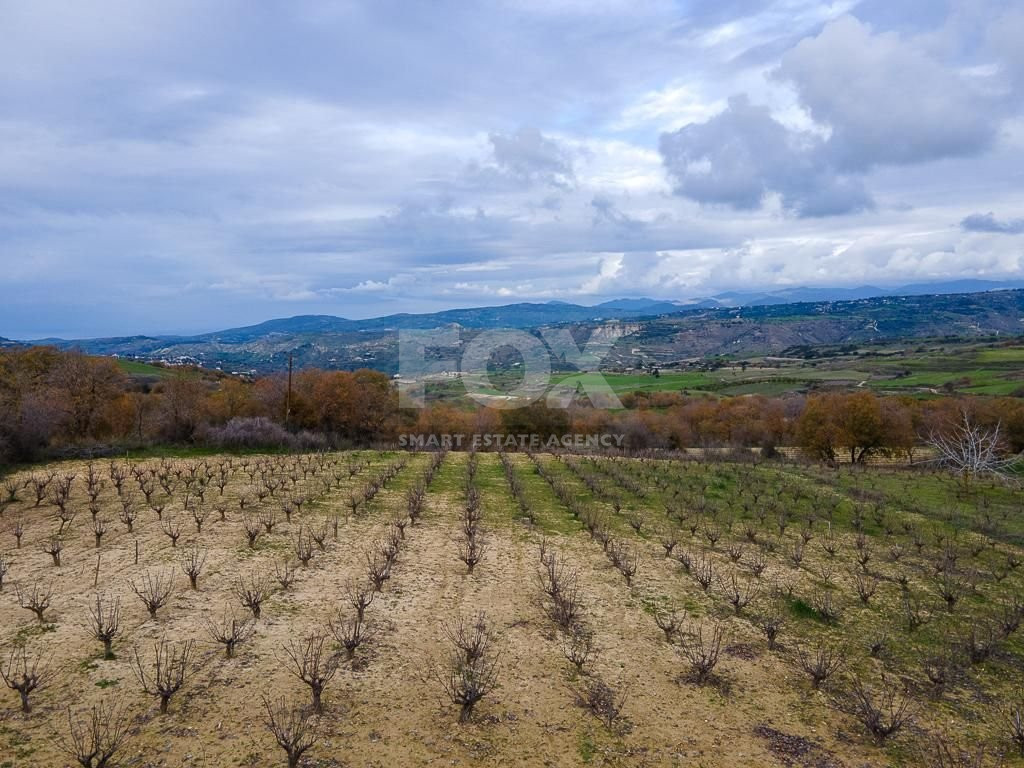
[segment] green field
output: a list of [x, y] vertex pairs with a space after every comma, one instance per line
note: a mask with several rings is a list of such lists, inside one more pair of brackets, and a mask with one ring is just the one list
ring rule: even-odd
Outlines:
[[174, 375], [174, 371], [167, 368], [137, 361], [130, 360], [118, 359], [117, 363], [120, 369], [125, 373], [134, 377], [150, 377], [167, 378]]
[[[943, 341], [909, 347], [895, 344], [854, 350], [816, 350], [813, 357], [756, 357], [744, 359], [712, 358], [687, 362], [684, 368], [662, 367], [656, 375], [652, 370], [588, 372], [552, 375], [552, 385], [591, 392], [602, 379], [618, 397], [631, 393], [672, 392], [720, 397], [750, 395], [775, 396], [827, 388], [869, 388], [881, 394], [898, 394], [924, 398], [947, 394], [1009, 396], [1024, 392], [1024, 345], [1019, 343]], [[477, 381], [476, 392], [500, 397], [520, 385], [520, 375], [514, 370], [492, 372], [487, 382]], [[463, 382], [455, 378], [427, 384], [428, 399], [436, 401], [465, 402]]]

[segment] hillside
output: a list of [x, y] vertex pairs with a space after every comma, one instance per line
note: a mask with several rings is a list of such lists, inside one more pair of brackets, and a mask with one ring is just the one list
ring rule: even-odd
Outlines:
[[37, 341], [65, 348], [78, 347], [89, 353], [133, 358], [145, 361], [187, 362], [224, 370], [267, 372], [284, 369], [291, 353], [297, 366], [333, 369], [372, 368], [390, 373], [398, 371], [397, 342], [399, 330], [459, 326], [465, 339], [488, 328], [534, 329], [568, 325], [579, 339], [628, 317], [630, 333], [619, 339], [606, 359], [607, 366], [632, 367], [638, 362], [663, 365], [688, 359], [719, 356], [788, 355], [821, 345], [871, 344], [888, 340], [918, 338], [1016, 336], [1024, 332], [1024, 289], [960, 294], [862, 298], [851, 300], [752, 305], [739, 308], [680, 308], [653, 300], [614, 301], [593, 308], [561, 303], [522, 303], [503, 306], [452, 310], [429, 314], [402, 314], [363, 320], [314, 315], [272, 320], [256, 325], [189, 337], [136, 336], [106, 339]]

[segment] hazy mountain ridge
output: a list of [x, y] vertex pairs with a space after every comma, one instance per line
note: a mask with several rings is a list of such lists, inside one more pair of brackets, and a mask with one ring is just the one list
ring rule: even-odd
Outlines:
[[298, 366], [344, 369], [368, 367], [392, 373], [398, 371], [397, 340], [398, 330], [460, 326], [469, 337], [486, 328], [534, 329], [554, 325], [569, 325], [580, 340], [609, 323], [629, 319], [634, 331], [617, 342], [607, 360], [610, 365], [632, 366], [639, 358], [649, 363], [670, 364], [679, 360], [718, 355], [778, 355], [794, 348], [828, 344], [859, 344], [888, 339], [945, 336], [975, 337], [1001, 334], [1016, 336], [1024, 333], [1024, 289], [975, 293], [861, 298], [854, 300], [755, 304], [739, 308], [670, 306], [673, 312], [661, 312], [666, 303], [658, 300], [631, 299], [608, 302], [602, 307], [528, 303], [454, 310], [420, 315], [404, 314], [359, 321], [318, 314], [271, 320], [261, 324], [191, 337], [133, 336], [109, 339], [36, 341], [103, 355], [115, 355], [152, 361], [189, 362], [223, 370], [268, 372], [285, 368], [290, 353]]

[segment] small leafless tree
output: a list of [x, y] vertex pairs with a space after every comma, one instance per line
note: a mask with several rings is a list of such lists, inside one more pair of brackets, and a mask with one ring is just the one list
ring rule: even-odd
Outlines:
[[663, 532], [660, 536], [660, 543], [664, 550], [666, 559], [667, 558], [671, 557], [673, 551], [678, 544], [678, 535], [674, 528]]
[[711, 560], [702, 554], [700, 557], [693, 562], [691, 573], [705, 592], [708, 591], [713, 581], [714, 573], [713, 565]]
[[851, 694], [853, 713], [877, 742], [881, 743], [904, 727], [910, 721], [912, 699], [882, 674], [880, 690], [871, 690], [859, 676], [854, 678]]
[[104, 659], [111, 660], [115, 658], [112, 648], [113, 639], [120, 633], [121, 625], [120, 600], [114, 597], [113, 601], [104, 601], [103, 595], [97, 594], [94, 603], [90, 608], [90, 630], [94, 638], [104, 644]]
[[15, 538], [16, 545], [16, 549], [20, 549], [25, 530], [25, 524], [23, 518], [20, 517], [15, 520], [11, 530]]
[[931, 749], [923, 752], [922, 757], [930, 768], [1001, 768], [1004, 764], [1004, 756], [1001, 751], [990, 752], [988, 747], [983, 744], [970, 744], [945, 734], [935, 736]]
[[822, 620], [829, 624], [835, 624], [841, 619], [843, 612], [841, 607], [835, 599], [831, 590], [820, 590], [813, 595], [811, 599], [811, 604], [814, 609]]
[[1011, 741], [1015, 744], [1019, 751], [1021, 757], [1024, 757], [1024, 700], [1021, 700], [1008, 711], [1008, 721], [1009, 734]]
[[628, 693], [625, 689], [618, 691], [599, 679], [594, 678], [587, 683], [580, 698], [582, 704], [610, 730], [614, 730], [627, 700]]
[[145, 692], [160, 698], [160, 713], [165, 715], [171, 698], [183, 685], [189, 673], [194, 651], [194, 640], [188, 640], [180, 644], [172, 644], [164, 638], [154, 643], [154, 655], [153, 664], [145, 665], [136, 647], [132, 663], [133, 672]]
[[21, 700], [21, 712], [26, 713], [31, 712], [30, 694], [46, 685], [54, 676], [57, 672], [51, 667], [49, 658], [44, 658], [37, 654], [30, 654], [25, 646], [13, 648], [6, 663], [0, 666], [0, 677], [8, 688], [18, 692]]
[[458, 553], [458, 558], [466, 564], [468, 573], [472, 574], [476, 566], [482, 559], [487, 549], [487, 545], [482, 533], [478, 529], [474, 529], [473, 533], [465, 537], [461, 542]]
[[862, 572], [855, 572], [854, 577], [856, 590], [861, 602], [867, 606], [874, 595], [878, 587], [879, 581], [876, 577], [869, 576]]
[[165, 605], [169, 599], [173, 588], [174, 574], [173, 570], [163, 574], [146, 571], [139, 580], [132, 580], [128, 583], [131, 589], [145, 605], [151, 618], [156, 618], [157, 611]]
[[303, 568], [307, 567], [314, 554], [313, 541], [311, 536], [303, 531], [302, 527], [300, 526], [295, 545], [295, 553]]
[[593, 631], [581, 623], [576, 623], [562, 634], [561, 645], [562, 652], [566, 659], [572, 663], [578, 673], [582, 673], [586, 664], [596, 655], [597, 651], [595, 644]]
[[835, 557], [840, 547], [839, 541], [836, 538], [830, 526], [826, 534], [821, 538], [820, 543], [821, 547], [830, 558]]
[[930, 617], [922, 605], [920, 600], [908, 591], [905, 591], [902, 598], [902, 607], [904, 620], [909, 632], [913, 633], [930, 620]]
[[346, 599], [356, 612], [357, 617], [362, 621], [366, 610], [373, 602], [376, 592], [372, 585], [353, 580], [346, 585]]
[[616, 542], [614, 546], [609, 547], [609, 555], [615, 568], [622, 574], [625, 579], [627, 586], [631, 586], [633, 578], [638, 570], [640, 562], [640, 556], [639, 551], [630, 548], [620, 542]]
[[127, 741], [132, 722], [126, 705], [121, 705], [100, 701], [88, 710], [75, 712], [70, 706], [67, 710], [67, 732], [56, 736], [56, 742], [60, 748], [84, 768], [107, 768], [113, 765], [112, 761]]
[[268, 535], [272, 533], [277, 521], [276, 513], [272, 510], [264, 510], [258, 515], [258, 519]]
[[753, 554], [746, 564], [755, 578], [760, 579], [767, 567], [767, 559], [763, 551], [759, 550]]
[[293, 640], [283, 649], [284, 659], [278, 658], [288, 671], [310, 688], [311, 692], [313, 712], [319, 714], [323, 711], [322, 696], [325, 688], [334, 677], [339, 667], [339, 657], [328, 648], [328, 636], [322, 633], [313, 632], [301, 640]]
[[2, 592], [4, 585], [4, 580], [10, 570], [12, 562], [9, 556], [5, 553], [0, 552], [0, 592]]
[[732, 572], [728, 589], [728, 598], [733, 607], [735, 613], [738, 617], [742, 612], [759, 594], [759, 590], [755, 581], [749, 578], [741, 582], [736, 572]]
[[48, 486], [55, 476], [52, 472], [49, 476], [45, 476], [33, 475], [30, 480], [30, 483], [34, 492], [35, 503], [34, 506], [39, 507], [46, 498]]
[[1000, 642], [999, 633], [990, 621], [980, 621], [972, 624], [962, 639], [961, 644], [964, 653], [971, 664], [979, 664], [989, 659], [999, 646]]
[[182, 523], [170, 515], [168, 518], [163, 520], [161, 524], [161, 528], [164, 533], [171, 541], [173, 547], [177, 548], [177, 542], [181, 535], [182, 531]]
[[18, 494], [23, 489], [24, 485], [12, 478], [6, 478], [2, 486], [3, 492], [2, 500], [0, 500], [0, 506], [12, 504], [19, 500]]
[[674, 609], [665, 609], [659, 608], [654, 611], [655, 624], [663, 631], [666, 641], [671, 643], [681, 630], [685, 616], [685, 611], [680, 612]]
[[948, 681], [953, 667], [953, 661], [948, 654], [942, 653], [925, 657], [921, 663], [922, 669], [936, 692], [940, 691]]
[[353, 517], [356, 516], [358, 509], [363, 500], [362, 494], [353, 492], [348, 498], [347, 503], [351, 511], [350, 513]]
[[138, 516], [138, 512], [136, 508], [133, 504], [124, 504], [119, 514], [119, 519], [125, 526], [128, 533], [132, 533], [133, 531], [134, 524]]
[[303, 755], [317, 743], [319, 722], [312, 708], [292, 706], [283, 698], [274, 703], [264, 695], [262, 701], [266, 713], [264, 725], [287, 756], [288, 768], [298, 768]]
[[726, 553], [730, 561], [734, 564], [739, 563], [743, 557], [745, 551], [745, 547], [742, 542], [732, 542], [726, 546]]
[[62, 536], [54, 534], [48, 537], [40, 543], [40, 547], [41, 551], [51, 556], [53, 565], [59, 567], [61, 564], [61, 555], [64, 546]]
[[394, 514], [391, 520], [391, 524], [398, 532], [401, 538], [405, 539], [405, 529], [410, 525], [410, 519], [406, 513], [399, 512], [399, 513]]
[[481, 611], [469, 618], [460, 615], [452, 621], [442, 623], [442, 632], [453, 646], [464, 653], [467, 662], [474, 662], [488, 654], [492, 641], [491, 630], [485, 613]]
[[309, 535], [315, 543], [319, 551], [324, 552], [327, 550], [327, 541], [330, 531], [329, 523], [325, 520], [318, 527], [309, 527]]
[[691, 679], [700, 684], [707, 682], [718, 663], [724, 636], [724, 626], [718, 622], [713, 622], [709, 627], [702, 623], [698, 625], [695, 631], [683, 636], [680, 646], [680, 652], [689, 663], [691, 672]]
[[259, 538], [263, 531], [260, 521], [249, 514], [244, 514], [242, 520], [242, 525], [247, 539], [248, 545], [250, 549], [255, 549]]
[[373, 637], [373, 628], [364, 618], [358, 615], [347, 617], [339, 615], [330, 619], [328, 623], [329, 630], [336, 642], [346, 650], [346, 659], [351, 661], [359, 647], [363, 645]]
[[381, 591], [385, 582], [391, 577], [391, 563], [385, 554], [376, 549], [373, 553], [366, 553], [367, 566], [368, 568], [367, 574], [369, 579], [373, 586], [375, 591]]
[[991, 429], [972, 423], [970, 416], [964, 411], [960, 422], [947, 433], [932, 432], [927, 442], [937, 455], [933, 461], [957, 477], [964, 491], [969, 492], [973, 481], [979, 477], [991, 476], [1005, 481], [1010, 479], [1009, 469], [1020, 457], [1007, 455], [1001, 431], [1001, 422]]
[[206, 561], [207, 555], [206, 551], [200, 549], [197, 543], [194, 543], [184, 555], [181, 561], [181, 566], [182, 570], [189, 579], [191, 589], [198, 590], [198, 580]]
[[234, 593], [243, 606], [249, 609], [257, 620], [261, 617], [262, 605], [273, 591], [269, 580], [263, 572], [256, 572], [249, 575], [248, 579], [239, 576], [233, 588]]
[[197, 534], [201, 534], [203, 525], [208, 516], [208, 512], [202, 504], [195, 504], [191, 506], [191, 514], [196, 527]]
[[97, 517], [93, 519], [93, 529], [95, 544], [95, 548], [99, 549], [101, 546], [101, 541], [103, 536], [107, 530], [107, 522], [102, 518]]
[[280, 585], [282, 590], [288, 591], [295, 580], [295, 568], [293, 562], [287, 557], [280, 560], [276, 561], [274, 566], [275, 572], [275, 578]]
[[560, 627], [567, 630], [577, 622], [582, 609], [582, 600], [578, 584], [578, 573], [576, 569], [569, 567], [557, 553], [553, 550], [542, 555], [542, 563], [543, 567], [538, 576], [539, 587], [548, 599], [546, 607], [550, 618]]
[[51, 584], [43, 588], [37, 581], [27, 587], [17, 582], [16, 587], [17, 597], [20, 607], [34, 613], [40, 623], [45, 623], [44, 613], [50, 606], [53, 595], [53, 588]]
[[962, 580], [950, 569], [943, 571], [941, 578], [938, 581], [937, 587], [939, 594], [945, 603], [949, 613], [953, 613], [958, 602], [959, 602], [966, 590], [966, 586]]
[[770, 608], [759, 616], [756, 623], [767, 640], [769, 649], [774, 650], [777, 646], [778, 637], [782, 630], [785, 624], [784, 612], [777, 606], [773, 604]]
[[798, 647], [797, 662], [800, 667], [811, 679], [812, 687], [817, 689], [844, 665], [846, 655], [844, 649], [826, 644], [823, 640], [819, 640], [813, 648]]
[[245, 641], [253, 634], [255, 627], [254, 619], [249, 615], [239, 619], [233, 611], [225, 611], [224, 616], [217, 622], [208, 619], [204, 622], [206, 630], [211, 639], [224, 646], [226, 658], [233, 658], [236, 646]]
[[468, 660], [465, 651], [456, 648], [451, 654], [446, 668], [434, 668], [433, 673], [449, 700], [460, 708], [459, 722], [464, 723], [470, 720], [476, 704], [494, 689], [497, 682], [499, 658], [496, 654], [485, 653], [472, 661]]

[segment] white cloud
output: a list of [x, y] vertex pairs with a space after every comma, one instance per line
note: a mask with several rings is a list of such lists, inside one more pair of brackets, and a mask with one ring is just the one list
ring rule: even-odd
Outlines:
[[947, 12], [937, 4], [790, 0], [724, 0], [714, 3], [622, 2], [397, 3], [302, 2], [273, 4], [183, 2], [151, 7], [121, 0], [98, 0], [86, 10], [53, 0], [0, 4], [6, 44], [0, 52], [0, 289], [0, 336], [17, 336], [78, 323], [81, 335], [251, 323], [279, 313], [330, 312], [355, 316], [442, 308], [447, 303], [649, 294], [673, 299], [748, 286], [892, 281], [1019, 272], [1023, 199], [1016, 170], [1024, 164], [1020, 9], [1000, 0], [976, 0]]

